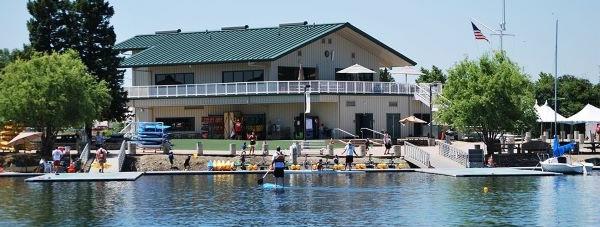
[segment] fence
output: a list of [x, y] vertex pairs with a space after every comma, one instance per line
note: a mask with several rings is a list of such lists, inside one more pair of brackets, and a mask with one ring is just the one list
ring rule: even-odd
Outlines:
[[120, 148], [118, 156], [118, 171], [120, 172], [123, 166], [124, 160], [125, 162], [126, 154], [126, 141], [123, 141]]
[[410, 159], [410, 160], [418, 162], [423, 165], [427, 167], [430, 167], [430, 157], [429, 153], [428, 153], [417, 146], [414, 145], [408, 142], [404, 142], [404, 157]]
[[469, 157], [468, 153], [464, 151], [452, 146], [449, 144], [440, 141], [436, 141], [437, 146], [438, 144], [439, 150], [439, 154], [442, 156], [452, 160], [462, 165], [463, 166], [468, 168]]

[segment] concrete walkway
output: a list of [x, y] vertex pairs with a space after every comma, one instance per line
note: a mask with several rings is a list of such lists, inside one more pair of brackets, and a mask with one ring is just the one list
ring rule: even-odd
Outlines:
[[[104, 172], [107, 173], [111, 173], [120, 172], [119, 168], [118, 167], [118, 150], [110, 150], [107, 157], [107, 161], [104, 166]], [[99, 172], [99, 168], [100, 166], [96, 159], [92, 164], [89, 172], [92, 173], [97, 173]], [[90, 154], [94, 157], [95, 157], [95, 152]]]
[[439, 146], [429, 146], [425, 147], [418, 147], [429, 153], [430, 157], [430, 165], [434, 168], [465, 168], [465, 167], [458, 163], [454, 161], [439, 154]]

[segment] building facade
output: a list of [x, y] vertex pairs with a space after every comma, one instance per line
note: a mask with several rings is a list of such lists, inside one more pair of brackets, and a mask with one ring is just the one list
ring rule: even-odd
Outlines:
[[413, 61], [348, 23], [311, 25], [300, 23], [268, 28], [258, 28], [236, 27], [213, 31], [182, 33], [178, 31], [136, 36], [116, 45], [115, 49], [132, 54], [122, 62], [122, 67], [132, 69], [132, 86], [126, 88], [137, 121], [160, 121], [172, 126], [172, 132], [186, 138], [224, 138], [234, 136], [239, 128], [234, 127], [238, 120], [244, 136], [254, 130], [261, 138], [277, 139], [302, 138], [305, 89], [310, 95], [311, 112], [307, 121], [309, 138], [349, 137], [353, 134], [366, 137], [373, 136], [367, 128], [377, 131], [388, 130], [393, 137], [418, 136], [427, 135], [426, 126], [409, 124], [402, 127], [398, 121], [402, 118], [413, 115], [429, 122], [429, 106], [424, 89], [418, 85], [379, 81], [379, 74], [341, 74], [336, 72], [353, 65], [358, 64], [374, 71], [384, 68], [417, 65]]

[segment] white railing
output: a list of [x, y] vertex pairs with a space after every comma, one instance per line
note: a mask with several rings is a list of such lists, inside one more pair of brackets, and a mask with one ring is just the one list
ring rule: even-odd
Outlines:
[[125, 153], [126, 147], [126, 141], [123, 141], [120, 148], [118, 156], [118, 171], [121, 172], [123, 165], [124, 162], [126, 157], [126, 151]]
[[80, 154], [80, 159], [82, 163], [82, 165], [85, 165], [87, 162], [90, 156], [90, 143], [87, 143], [83, 149]]
[[339, 138], [337, 137], [339, 134], [348, 135], [354, 138], [359, 138], [359, 136], [353, 134], [342, 129], [338, 128], [334, 128], [332, 134], [333, 132], [333, 138]]
[[[415, 85], [415, 92], [413, 93], [416, 100], [423, 102], [426, 106], [430, 106], [430, 95], [433, 102], [441, 93], [442, 89], [442, 84], [436, 84], [422, 83], [420, 84]], [[431, 90], [430, 92], [430, 88], [431, 86]]]
[[324, 94], [389, 94], [412, 94], [417, 90], [414, 84], [402, 84], [394, 82], [376, 82], [354, 81], [337, 81], [316, 80], [312, 81], [270, 81], [248, 82], [226, 83], [191, 84], [173, 85], [160, 85], [124, 87], [128, 94], [128, 98], [150, 98], [173, 97], [210, 96], [243, 95], [268, 94], [303, 94], [305, 85], [310, 85], [309, 89], [311, 93]]
[[439, 149], [439, 153], [440, 155], [458, 163], [465, 167], [469, 168], [468, 163], [469, 157], [468, 153], [455, 147], [451, 146], [451, 145], [444, 142], [438, 141], [436, 141], [437, 146], [438, 145]]
[[430, 154], [425, 151], [417, 146], [412, 144], [408, 142], [404, 142], [404, 157], [409, 159], [420, 163], [429, 168], [431, 166], [430, 163]]

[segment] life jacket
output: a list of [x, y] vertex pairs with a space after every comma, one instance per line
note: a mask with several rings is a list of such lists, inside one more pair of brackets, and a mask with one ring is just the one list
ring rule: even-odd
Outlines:
[[99, 152], [98, 155], [98, 159], [104, 160], [105, 158], [106, 160], [106, 150], [105, 152], [103, 149], [98, 151]]
[[278, 154], [274, 160], [274, 167], [277, 168], [284, 168], [285, 166], [285, 156], [281, 154]]

